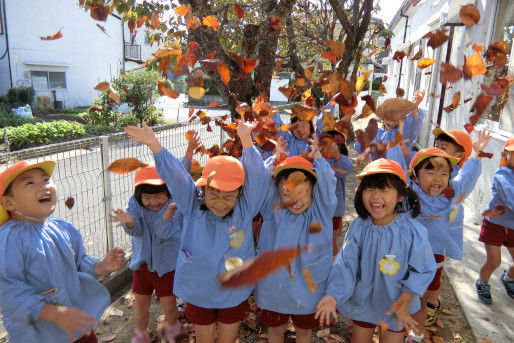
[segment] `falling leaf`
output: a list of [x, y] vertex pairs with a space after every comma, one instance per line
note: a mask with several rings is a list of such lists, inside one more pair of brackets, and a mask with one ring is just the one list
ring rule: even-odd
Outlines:
[[381, 334], [383, 334], [388, 331], [390, 327], [389, 324], [388, 324], [380, 319], [379, 318], [380, 330]]
[[252, 71], [255, 67], [259, 65], [259, 60], [247, 59], [234, 53], [229, 53], [230, 56], [235, 60], [239, 67], [243, 75], [244, 79], [248, 73]]
[[188, 14], [188, 9], [186, 5], [180, 5], [174, 10], [177, 15], [184, 17]]
[[288, 177], [284, 186], [286, 189], [291, 190], [306, 180], [306, 177], [304, 173], [300, 171], [293, 171]]
[[104, 81], [97, 84], [94, 88], [96, 90], [100, 91], [104, 91], [109, 90], [110, 86], [109, 82]]
[[274, 30], [278, 31], [282, 29], [282, 19], [280, 16], [270, 15], [269, 23], [272, 30]]
[[312, 222], [310, 226], [309, 227], [309, 233], [318, 233], [322, 231], [322, 227], [321, 223], [317, 222]]
[[119, 159], [114, 161], [110, 164], [106, 170], [112, 172], [120, 174], [123, 174], [131, 172], [137, 169], [138, 168], [147, 166], [147, 164], [143, 163], [138, 160], [134, 158], [122, 158], [124, 159]]
[[101, 111], [103, 110], [103, 106], [99, 105], [94, 105], [90, 107], [89, 110], [91, 112], [97, 111]]
[[121, 105], [121, 98], [119, 94], [111, 87], [110, 87], [107, 94], [108, 94], [109, 98], [110, 98], [115, 101], [118, 105]]
[[499, 204], [495, 206], [493, 210], [487, 210], [482, 213], [482, 216], [493, 218], [495, 218], [499, 217], [505, 213], [506, 211], [506, 207], [503, 205]]
[[[302, 270], [302, 274], [306, 282], [311, 293], [317, 292], [316, 291], [318, 287], [314, 282], [312, 276], [310, 272], [307, 268], [303, 268]], [[327, 335], [328, 337], [328, 334]]]
[[332, 51], [329, 50], [321, 54], [321, 57], [326, 59], [333, 63], [336, 63], [336, 57]]
[[372, 71], [373, 70], [369, 70], [360, 75], [355, 85], [355, 89], [357, 93], [361, 92], [361, 91], [365, 84], [368, 78]]
[[487, 70], [485, 66], [482, 58], [478, 52], [476, 52], [466, 59], [463, 65], [463, 73], [464, 79], [468, 80], [474, 77], [485, 74]]
[[449, 186], [444, 189], [443, 188], [442, 194], [449, 200], [450, 200], [455, 196], [455, 192], [453, 188]]
[[421, 47], [418, 52], [410, 59], [413, 60], [419, 60], [421, 57], [423, 53], [423, 49]]
[[466, 103], [472, 100], [472, 98], [468, 98], [464, 100], [464, 103]]
[[500, 95], [502, 91], [498, 82], [494, 81], [494, 83], [493, 81], [489, 87], [483, 84], [480, 85], [482, 90], [487, 94], [490, 96], [498, 96]]
[[97, 23], [96, 22], [96, 26], [105, 34], [110, 37], [110, 36], [106, 30], [105, 27]]
[[471, 118], [470, 116], [470, 121], [472, 125], [476, 124], [476, 122], [485, 111], [489, 105], [493, 98], [485, 93], [481, 93], [476, 99], [471, 109], [471, 111], [475, 113]]
[[459, 207], [455, 205], [449, 213], [449, 221], [452, 222], [456, 219], [459, 212]]
[[171, 88], [166, 87], [164, 83], [160, 81], [158, 81], [158, 91], [161, 96], [166, 96], [171, 98], [174, 99], [178, 98], [180, 94], [173, 89]]
[[194, 16], [190, 14], [192, 13], [188, 13], [186, 24], [187, 29], [193, 31], [197, 29], [197, 28], [201, 26], [199, 20]]
[[481, 151], [480, 151], [478, 155], [478, 157], [491, 158], [495, 155], [493, 153], [489, 153]]
[[341, 59], [343, 57], [345, 50], [345, 44], [344, 42], [329, 40], [325, 42], [330, 48], [330, 50], [334, 55], [337, 59]]
[[65, 201], [65, 205], [68, 209], [72, 209], [75, 203], [75, 201], [73, 197], [68, 197]]
[[384, 84], [382, 83], [379, 88], [379, 92], [383, 93], [387, 93], [387, 91]]
[[419, 59], [417, 66], [418, 68], [423, 69], [424, 69], [430, 66], [435, 63], [435, 60], [428, 58], [424, 58], [420, 60]]
[[188, 95], [195, 99], [200, 99], [204, 97], [206, 91], [205, 90], [203, 87], [190, 87], [188, 91]]
[[283, 87], [279, 87], [279, 90], [284, 96], [290, 100], [296, 97], [297, 93], [297, 91], [295, 87], [293, 86], [289, 87], [281, 86]]
[[478, 9], [473, 5], [471, 4], [467, 4], [469, 5], [462, 6], [459, 12], [460, 20], [461, 18], [462, 23], [468, 27], [474, 26], [475, 25], [479, 22], [480, 18], [480, 13]]
[[245, 239], [245, 236], [244, 231], [240, 230], [236, 232], [231, 236], [230, 245], [231, 247], [236, 249], [240, 247], [244, 243]]
[[242, 9], [240, 5], [236, 4], [234, 4], [234, 13], [238, 19], [243, 19], [245, 15], [245, 11]]
[[218, 66], [217, 65], [217, 70], [223, 83], [224, 83], [227, 87], [230, 80], [230, 72], [226, 64], [222, 64]]
[[216, 17], [212, 16], [207, 16], [203, 19], [202, 24], [207, 27], [212, 27], [214, 31], [217, 31], [217, 26], [218, 28], [219, 24]]
[[438, 47], [447, 41], [450, 38], [446, 34], [447, 29], [443, 29], [435, 32], [436, 33], [430, 32], [428, 33], [423, 36], [422, 39], [427, 38], [429, 38], [427, 43], [427, 47], [428, 46], [435, 50]]
[[45, 37], [41, 36], [40, 39], [43, 40], [55, 40], [63, 37], [61, 30], [58, 31], [58, 32], [53, 35], [50, 35]]
[[154, 11], [152, 14], [150, 21], [151, 25], [151, 28], [155, 30], [156, 29], [159, 27], [160, 23], [159, 17], [158, 13]]
[[402, 51], [396, 51], [395, 54], [394, 54], [392, 59], [398, 62], [402, 62], [401, 61], [406, 55], [406, 53]]
[[384, 120], [397, 121], [402, 119], [406, 117], [408, 113], [412, 112], [415, 108], [415, 104], [410, 101], [406, 99], [396, 98], [391, 98], [386, 100], [379, 106], [377, 108], [375, 112], [378, 117]]
[[485, 53], [485, 57], [487, 62], [492, 62], [494, 67], [499, 68], [504, 67], [508, 59], [506, 53], [506, 48], [507, 44], [504, 40], [490, 44]]
[[107, 18], [109, 14], [109, 10], [101, 4], [97, 2], [95, 2], [90, 4], [87, 8], [89, 8], [91, 17], [96, 20], [99, 21], [106, 21]]
[[220, 274], [218, 278], [222, 287], [238, 287], [257, 284], [255, 283], [272, 273], [281, 267], [289, 265], [290, 261], [297, 257], [301, 253], [305, 250], [305, 248], [297, 247], [292, 247], [290, 248], [284, 248], [269, 252], [265, 251], [258, 257], [248, 260], [241, 266], [231, 271]]
[[214, 101], [212, 102], [210, 102], [208, 106], [211, 107], [219, 108], [220, 106], [220, 104], [218, 102]]

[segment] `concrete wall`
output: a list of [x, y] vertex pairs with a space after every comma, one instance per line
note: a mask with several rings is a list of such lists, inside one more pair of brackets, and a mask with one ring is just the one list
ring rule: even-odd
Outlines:
[[6, 29], [5, 24], [5, 16], [3, 12], [3, 2], [6, 0], [0, 0], [0, 19], [1, 23], [0, 32], [1, 32], [0, 37], [0, 57], [3, 57], [0, 60], [0, 94], [5, 94], [10, 86], [9, 63], [7, 50], [7, 37], [5, 29]]
[[[406, 38], [406, 44], [402, 44], [405, 25], [405, 18], [401, 18], [395, 22], [391, 28], [395, 34], [391, 42], [392, 54], [397, 50], [407, 51], [409, 45], [413, 44], [412, 54], [418, 51], [420, 46], [424, 49], [423, 57], [433, 58], [437, 61], [433, 66], [420, 71], [417, 67], [417, 62], [404, 58], [400, 85], [406, 92], [406, 97], [411, 98], [416, 90], [416, 74], [418, 74], [420, 89], [426, 91], [426, 97], [420, 106], [425, 110], [427, 114], [423, 128], [417, 142], [420, 147], [433, 146], [434, 137], [431, 132], [435, 128], [434, 124], [437, 120], [442, 85], [439, 80], [440, 64], [445, 61], [448, 43], [444, 44], [436, 50], [426, 47], [426, 39], [420, 39], [426, 32], [441, 28], [441, 24], [445, 22], [450, 6], [450, 1], [434, 0], [427, 0], [414, 7], [410, 6], [404, 13], [409, 17]], [[483, 173], [475, 189], [467, 201], [475, 211], [474, 215], [477, 221], [491, 198], [491, 186], [494, 172], [498, 169], [501, 148], [507, 139], [513, 135], [514, 102], [511, 100], [504, 110], [500, 122], [494, 122], [488, 119], [480, 119], [475, 129], [487, 128], [493, 132], [493, 138], [486, 151], [494, 152], [494, 157], [490, 159], [483, 159]], [[478, 25], [468, 28], [460, 26], [454, 28], [453, 44], [449, 63], [461, 68], [465, 56], [469, 56], [474, 52], [471, 47], [470, 42], [483, 44], [485, 50], [492, 41], [492, 35], [497, 17], [497, 10], [498, 0], [480, 0], [475, 3], [481, 14], [481, 19]], [[443, 111], [441, 125], [442, 129], [463, 129], [463, 125], [468, 121], [474, 100], [468, 102], [464, 105], [463, 100], [469, 98], [475, 99], [481, 92], [480, 84], [485, 82], [485, 76], [480, 76], [467, 81], [463, 80], [446, 89], [444, 106], [451, 104], [453, 96], [457, 91], [461, 91], [461, 104], [457, 109], [449, 113]], [[385, 85], [391, 97], [395, 92], [400, 74], [400, 63], [389, 60], [388, 80]], [[476, 133], [472, 132], [472, 137], [476, 138]], [[511, 61], [511, 72], [514, 65]], [[514, 87], [510, 87], [513, 95]]]

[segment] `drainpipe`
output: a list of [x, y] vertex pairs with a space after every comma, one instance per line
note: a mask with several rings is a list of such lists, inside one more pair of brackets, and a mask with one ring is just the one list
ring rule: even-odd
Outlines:
[[[406, 15], [402, 13], [401, 12], [400, 16], [405, 18], [406, 20], [404, 30], [403, 44], [404, 43], [406, 42], [406, 36], [407, 32], [408, 22], [409, 17]], [[397, 88], [401, 87], [400, 86], [401, 79], [402, 75], [403, 63], [403, 59], [401, 60], [400, 69], [398, 83]]]
[[9, 41], [8, 36], [8, 29], [6, 11], [5, 2], [6, 0], [0, 0], [1, 1], [2, 1], [2, 12], [4, 24], [6, 41], [6, 50], [2, 56], [1, 55], [0, 60], [4, 58], [6, 54], [7, 56], [8, 65], [9, 73], [9, 87], [11, 88], [13, 87], [12, 76], [11, 64], [10, 57]]

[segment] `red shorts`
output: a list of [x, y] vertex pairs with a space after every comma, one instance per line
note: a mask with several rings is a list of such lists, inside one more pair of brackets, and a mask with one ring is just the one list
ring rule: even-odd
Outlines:
[[248, 301], [246, 300], [240, 304], [232, 308], [216, 309], [211, 309], [199, 307], [189, 303], [187, 303], [185, 314], [187, 319], [197, 325], [209, 325], [218, 322], [226, 324], [233, 324], [245, 319], [250, 311], [250, 307]]
[[[352, 323], [357, 326], [364, 328], [376, 328], [377, 325], [371, 323], [360, 321], [352, 320]], [[403, 329], [399, 331], [395, 331], [388, 329], [388, 331], [395, 332], [403, 332], [406, 330], [404, 329]]]
[[292, 315], [279, 313], [272, 311], [262, 309], [260, 316], [260, 322], [265, 325], [269, 327], [275, 327], [280, 326], [285, 324], [289, 322], [289, 317], [291, 317], [295, 327], [302, 329], [309, 330], [315, 329], [319, 324], [318, 320], [314, 318], [315, 313], [303, 315]]
[[340, 230], [342, 227], [342, 217], [334, 217], [332, 218], [333, 226], [333, 230]]
[[97, 337], [93, 330], [88, 334], [83, 336], [74, 342], [75, 343], [98, 343]]
[[431, 283], [428, 287], [427, 290], [433, 290], [431, 291], [439, 290], [441, 287], [441, 279], [443, 267], [442, 263], [444, 262], [445, 258], [443, 255], [435, 254], [434, 255], [435, 260], [438, 265], [437, 268], [436, 273]]
[[486, 244], [492, 245], [500, 247], [503, 245], [507, 247], [514, 247], [514, 230], [505, 227], [491, 222], [484, 218], [479, 238], [479, 241], [483, 242]]
[[150, 272], [146, 264], [142, 264], [140, 268], [133, 272], [132, 291], [137, 294], [144, 295], [151, 295], [154, 290], [157, 297], [164, 297], [173, 295], [173, 287], [174, 277], [175, 271], [168, 272], [160, 277], [158, 276], [157, 272]]

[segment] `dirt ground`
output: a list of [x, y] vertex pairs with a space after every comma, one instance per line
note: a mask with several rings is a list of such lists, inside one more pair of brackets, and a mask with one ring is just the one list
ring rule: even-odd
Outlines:
[[[447, 278], [443, 272], [443, 285], [441, 293], [441, 301], [443, 312], [435, 326], [427, 328], [425, 343], [458, 342], [468, 343], [475, 342], [474, 336]], [[112, 304], [104, 315], [96, 330], [100, 342], [129, 342], [130, 336], [134, 328], [134, 319], [133, 296], [129, 290]], [[313, 342], [318, 343], [325, 341], [329, 343], [344, 342], [350, 342], [349, 335], [350, 320], [340, 315], [337, 323], [329, 327], [321, 327], [313, 331]], [[247, 319], [241, 326], [239, 343], [267, 343], [266, 327], [262, 326], [258, 321], [258, 309], [254, 305]], [[358, 184], [358, 179], [354, 176], [358, 173], [353, 173], [347, 177], [346, 191], [346, 214], [344, 220], [343, 229], [346, 230], [349, 224], [356, 216], [353, 206], [353, 197]], [[154, 299], [150, 310], [150, 329], [157, 333], [163, 326], [164, 315], [160, 309], [157, 299]], [[195, 342], [193, 326], [182, 317], [181, 322], [185, 332], [184, 342], [188, 341], [192, 343]], [[293, 342], [295, 337], [294, 329], [292, 324], [286, 334], [286, 342]], [[353, 149], [349, 145], [350, 157], [355, 161], [356, 157]], [[342, 244], [344, 233], [337, 240], [339, 248]], [[374, 336], [374, 341], [378, 343], [378, 335]], [[354, 161], [354, 167], [358, 170]]]

